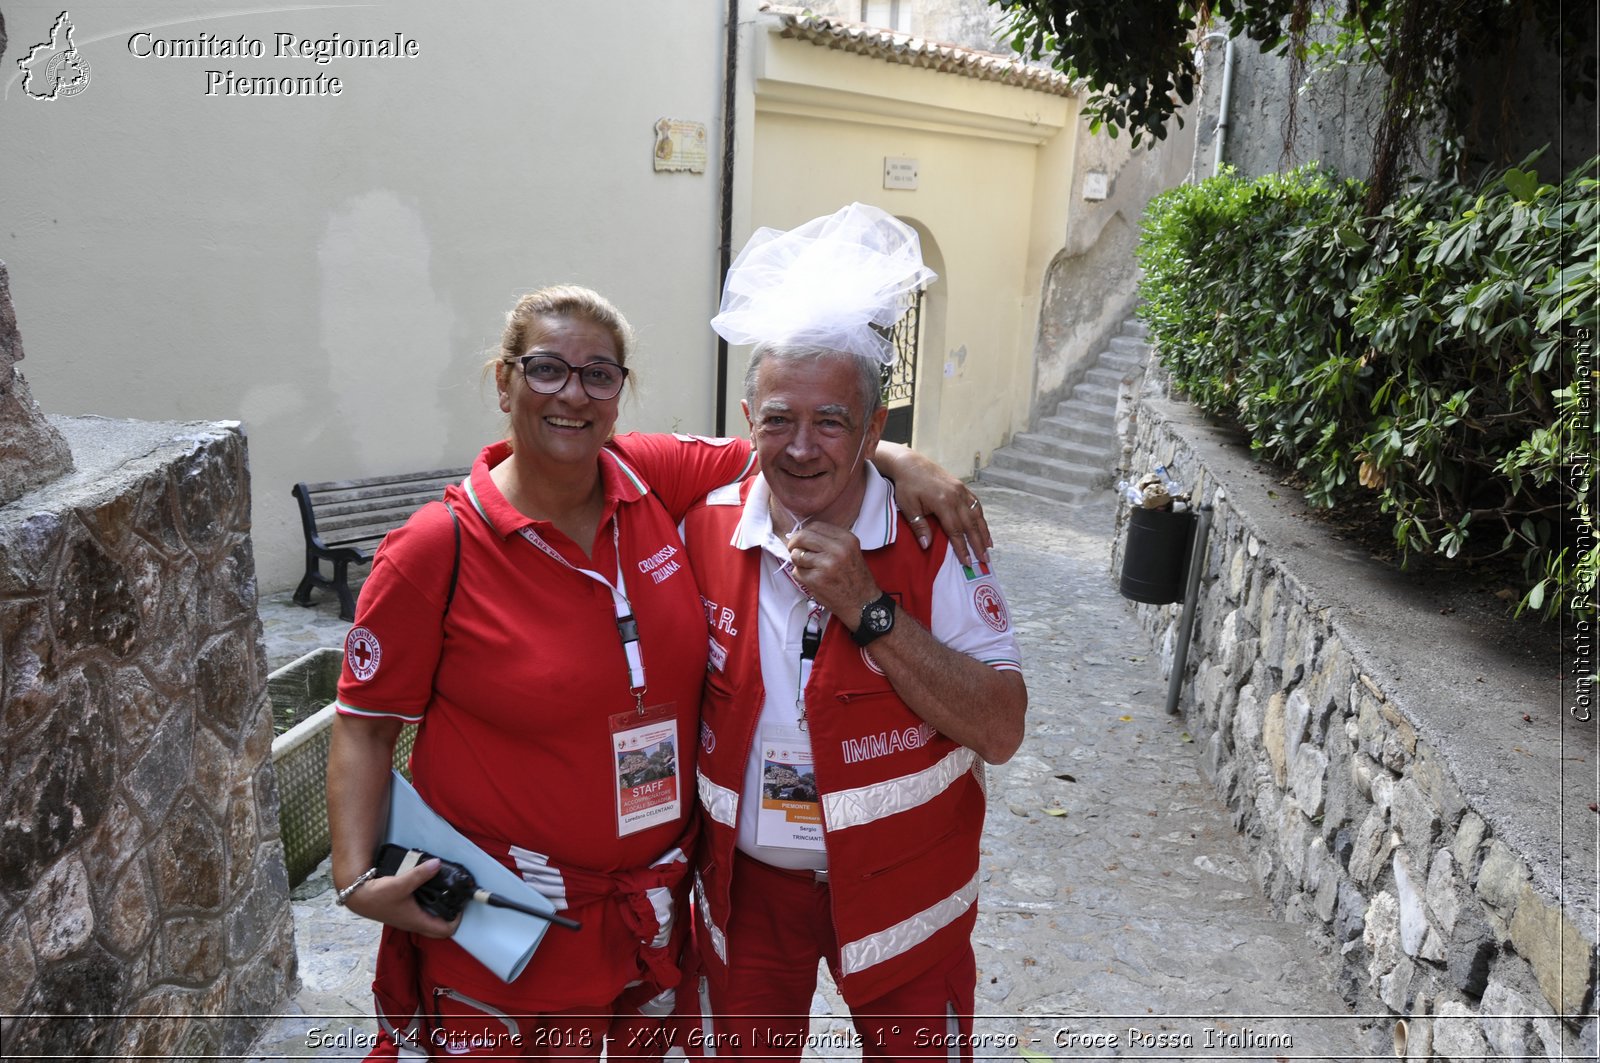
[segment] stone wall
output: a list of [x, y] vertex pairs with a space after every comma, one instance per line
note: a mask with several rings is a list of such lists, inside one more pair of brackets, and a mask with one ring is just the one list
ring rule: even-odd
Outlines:
[[[1090, 135], [1087, 121], [1080, 117], [1071, 188], [1062, 190], [1070, 205], [1064, 244], [1047, 269], [1034, 351], [1035, 372], [1034, 421], [1053, 412], [1094, 365], [1137, 301], [1138, 268], [1135, 255], [1140, 221], [1151, 198], [1184, 181], [1195, 129], [1173, 130], [1166, 140], [1133, 149], [1125, 137], [1114, 140], [1104, 134]], [[1106, 178], [1107, 198], [1092, 201], [1084, 197], [1085, 184], [1092, 173]]]
[[[1242, 36], [1234, 40], [1234, 65], [1222, 162], [1248, 178], [1278, 172], [1313, 161], [1341, 176], [1364, 177], [1370, 172], [1374, 130], [1380, 111], [1384, 81], [1381, 71], [1359, 64], [1340, 65], [1297, 80], [1291, 63], [1284, 55], [1264, 53], [1259, 43]], [[1201, 78], [1199, 96], [1184, 117], [1197, 128], [1191, 168], [1196, 181], [1215, 173], [1216, 133], [1221, 113], [1226, 46], [1222, 40], [1209, 40], [1199, 59]], [[1331, 34], [1325, 29], [1313, 29], [1314, 36], [1326, 38]]]
[[[1297, 491], [1251, 460], [1247, 447], [1184, 406], [1147, 396], [1139, 406], [1131, 467], [1142, 472], [1162, 462], [1214, 512], [1180, 707], [1213, 782], [1253, 847], [1259, 884], [1286, 919], [1304, 924], [1312, 940], [1341, 956], [1345, 996], [1359, 1012], [1391, 1012], [1409, 1058], [1595, 1058], [1596, 724], [1567, 713], [1557, 672], [1508, 649], [1495, 632], [1431, 598], [1428, 587], [1393, 573], [1307, 516]], [[1181, 606], [1137, 606], [1170, 674]], [[1119, 535], [1112, 569], [1121, 572], [1124, 536]]]
[[[0, 262], [0, 427], [0, 506], [10, 502], [29, 490], [70, 471], [72, 464], [70, 451], [64, 439], [48, 422], [32, 397], [25, 378], [15, 364], [25, 356], [10, 294], [8, 270], [4, 262]], [[0, 31], [0, 52], [4, 51], [4, 36]]]
[[[1259, 43], [1242, 36], [1235, 39], [1235, 62], [1223, 162], [1250, 178], [1315, 161], [1342, 176], [1365, 178], [1371, 173], [1373, 145], [1381, 112], [1385, 75], [1375, 67], [1354, 63], [1295, 71], [1287, 55], [1263, 52]], [[1532, 18], [1523, 22], [1507, 62], [1478, 64], [1465, 72], [1483, 108], [1467, 133], [1470, 172], [1518, 164], [1535, 150], [1548, 149], [1533, 163], [1543, 181], [1557, 183], [1576, 165], [1596, 154], [1597, 136], [1594, 102], [1567, 100], [1560, 86], [1560, 53], [1544, 47]], [[1184, 118], [1198, 128], [1194, 166], [1196, 180], [1211, 175], [1222, 92], [1225, 45], [1220, 41], [1208, 42], [1202, 55], [1199, 96]], [[1563, 46], [1585, 54], [1592, 70], [1596, 46], [1596, 13], [1592, 5], [1568, 5], [1587, 25]], [[1311, 37], [1328, 43], [1333, 31], [1312, 23]], [[1496, 107], [1516, 118], [1501, 132]], [[1417, 162], [1418, 172], [1432, 172], [1432, 162]]]
[[0, 508], [0, 727], [5, 735], [0, 803], [0, 1039], [7, 1057], [186, 1058], [237, 1055], [249, 1046], [261, 1013], [277, 1010], [295, 977], [292, 925], [278, 829], [278, 799], [270, 764], [271, 731], [249, 530], [249, 492], [245, 442], [237, 424], [157, 424], [89, 418], [51, 418], [71, 447], [77, 470]]

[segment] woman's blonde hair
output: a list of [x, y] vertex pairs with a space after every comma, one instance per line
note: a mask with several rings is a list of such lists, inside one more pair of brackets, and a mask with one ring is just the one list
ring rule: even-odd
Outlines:
[[526, 352], [529, 330], [543, 317], [565, 317], [586, 321], [604, 329], [611, 335], [619, 363], [626, 366], [633, 335], [627, 320], [611, 302], [593, 290], [578, 285], [553, 285], [522, 296], [508, 314], [499, 350], [485, 364], [485, 372], [494, 372], [497, 386], [505, 386], [508, 382], [502, 374], [511, 374], [516, 360]]

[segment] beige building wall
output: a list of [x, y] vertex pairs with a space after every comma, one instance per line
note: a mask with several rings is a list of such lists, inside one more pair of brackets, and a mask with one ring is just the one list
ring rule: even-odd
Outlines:
[[[263, 591], [292, 587], [301, 573], [302, 541], [291, 484], [465, 464], [501, 427], [491, 387], [480, 386], [478, 368], [519, 293], [562, 280], [588, 284], [611, 296], [637, 327], [639, 391], [624, 407], [623, 426], [708, 431], [712, 425], [718, 215], [723, 5], [702, 0], [480, 0], [468, 6], [425, 3], [249, 5], [237, 14], [199, 0], [135, 3], [88, 0], [70, 5], [75, 43], [91, 74], [87, 89], [71, 97], [37, 101], [24, 93], [15, 61], [48, 37], [62, 5], [6, 0], [2, 9], [10, 41], [0, 68], [0, 259], [8, 263], [34, 397], [47, 412], [168, 420], [242, 420], [250, 441], [255, 551]], [[274, 58], [277, 32], [311, 37], [415, 39], [417, 58]], [[662, 116], [706, 123], [709, 161], [705, 174], [654, 172], [653, 125]], [[207, 95], [207, 69], [248, 77], [339, 77], [340, 95], [288, 97]], [[212, 37], [262, 40], [264, 58], [139, 58], [128, 44], [141, 31], [155, 39]]]
[[1166, 139], [1132, 148], [1126, 134], [1117, 139], [1089, 133], [1082, 119], [1074, 149], [1072, 188], [1057, 205], [1067, 216], [1066, 241], [1046, 271], [1035, 355], [1035, 416], [1049, 416], [1096, 361], [1107, 341], [1136, 307], [1140, 274], [1135, 257], [1144, 211], [1153, 197], [1184, 182], [1192, 157], [1197, 122], [1189, 121], [1183, 129], [1173, 129]]
[[[756, 16], [748, 25], [740, 154], [745, 163], [736, 180], [735, 249], [760, 225], [788, 228], [854, 200], [871, 203], [913, 224], [923, 237], [925, 258], [941, 277], [928, 291], [917, 388], [913, 444], [954, 471], [965, 474], [1028, 422], [1033, 396], [1033, 351], [1044, 270], [1062, 246], [1076, 102], [1070, 98], [824, 48], [779, 36], [770, 17]], [[885, 157], [916, 159], [916, 190], [884, 188]], [[736, 352], [731, 369], [729, 428], [744, 424], [736, 405], [744, 352]]]
[[[1061, 154], [1061, 158], [1041, 161], [1041, 170], [1072, 175], [1067, 182], [1037, 181], [1034, 185], [1033, 225], [1043, 232], [1055, 226], [1054, 258], [1037, 279], [1030, 259], [1028, 291], [1039, 293], [1038, 312], [1033, 323], [1034, 365], [1030, 399], [1033, 419], [1051, 414], [1088, 370], [1136, 304], [1138, 275], [1135, 252], [1143, 212], [1151, 197], [1184, 181], [1194, 155], [1197, 132], [1209, 131], [1216, 117], [1197, 104], [1182, 128], [1173, 127], [1164, 140], [1133, 147], [1128, 134], [1114, 139], [1106, 132], [1091, 133], [1088, 121], [1074, 113], [1074, 134], [1054, 137], [1042, 144], [1041, 154]], [[866, 4], [861, 0], [820, 0], [807, 6], [818, 14], [868, 22], [918, 37], [1011, 56], [1003, 14], [982, 0], [911, 0]], [[1208, 82], [1201, 92], [1214, 102], [1221, 88]], [[1208, 70], [1208, 79], [1220, 82], [1220, 69]]]

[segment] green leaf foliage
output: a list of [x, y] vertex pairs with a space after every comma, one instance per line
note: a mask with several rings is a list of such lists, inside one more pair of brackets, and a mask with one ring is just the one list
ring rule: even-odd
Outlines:
[[1088, 81], [1093, 91], [1084, 110], [1095, 133], [1104, 128], [1114, 137], [1119, 130], [1129, 130], [1134, 147], [1144, 138], [1164, 139], [1171, 119], [1181, 124], [1180, 105], [1192, 102], [1198, 75], [1193, 58], [1197, 28], [1215, 18], [1236, 35], [1246, 35], [1271, 47], [1282, 46], [1285, 20], [1303, 0], [1123, 0], [1117, 4], [1084, 0], [988, 0], [1003, 11], [1012, 50], [1035, 60], [1047, 57], [1058, 70]]
[[1142, 307], [1161, 361], [1195, 404], [1244, 426], [1257, 450], [1305, 478], [1309, 502], [1326, 508], [1363, 495], [1376, 496], [1402, 559], [1421, 550], [1464, 561], [1508, 554], [1521, 560], [1527, 590], [1518, 611], [1551, 617], [1574, 603], [1590, 611], [1599, 559], [1592, 530], [1592, 474], [1597, 458], [1593, 337], [1600, 322], [1600, 162], [1592, 159], [1558, 186], [1542, 185], [1524, 163], [1475, 190], [1443, 181], [1412, 186], [1374, 216], [1363, 211], [1366, 187], [1311, 166], [1247, 181], [1230, 172], [1162, 194], [1146, 210], [1139, 249]]

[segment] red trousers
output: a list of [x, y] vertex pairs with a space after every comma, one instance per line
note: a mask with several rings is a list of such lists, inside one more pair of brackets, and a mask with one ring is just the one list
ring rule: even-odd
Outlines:
[[513, 1014], [447, 986], [436, 985], [424, 971], [419, 978], [424, 1011], [416, 1043], [405, 1045], [413, 1053], [402, 1057], [388, 1034], [368, 1059], [427, 1058], [526, 1059], [563, 1058], [599, 1060], [604, 1048], [610, 1061], [659, 1061], [668, 1045], [666, 1029], [676, 1024], [669, 1013], [661, 1016], [640, 1014], [640, 993], [630, 990], [608, 1005], [531, 1014]]
[[[830, 890], [811, 873], [779, 869], [737, 854], [732, 887], [734, 901], [726, 933], [731, 966], [707, 979], [709, 1028], [702, 1026], [699, 1049], [691, 1042], [689, 1053], [693, 1058], [730, 1057], [749, 1059], [799, 1060], [806, 1046], [810, 1007], [816, 987], [819, 960], [826, 960], [837, 981], [839, 977], [839, 950], [832, 917]], [[976, 983], [975, 957], [969, 942], [908, 983], [851, 1010], [864, 1060], [972, 1059], [971, 1037]]]

